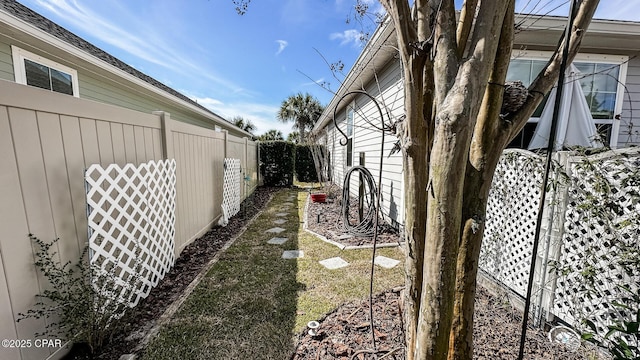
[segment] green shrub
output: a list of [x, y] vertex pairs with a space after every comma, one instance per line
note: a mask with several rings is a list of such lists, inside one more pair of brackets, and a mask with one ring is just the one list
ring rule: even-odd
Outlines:
[[[50, 320], [43, 334], [36, 334], [37, 336], [50, 335], [55, 335], [73, 343], [88, 346], [90, 352], [95, 353], [115, 335], [125, 330], [126, 326], [129, 322], [132, 310], [127, 307], [121, 297], [103, 289], [114, 289], [120, 287], [116, 283], [115, 266], [111, 265], [106, 268], [88, 264], [88, 247], [84, 250], [78, 262], [73, 264], [69, 261], [63, 264], [56, 258], [56, 252], [52, 249], [59, 239], [47, 243], [30, 234], [30, 238], [37, 246], [35, 264], [51, 286], [38, 295], [39, 300], [34, 307], [24, 314], [19, 314], [19, 321], [29, 318], [46, 318]], [[136, 282], [141, 280], [134, 277], [130, 282]], [[135, 287], [130, 284], [129, 288]]]
[[295, 172], [297, 180], [301, 182], [318, 182], [318, 177], [315, 166], [313, 156], [311, 150], [311, 146], [317, 146], [315, 145], [296, 145], [295, 162]]
[[259, 143], [260, 149], [260, 172], [265, 186], [289, 186], [293, 184], [293, 180], [295, 157], [295, 145], [291, 143], [283, 141], [268, 141]]

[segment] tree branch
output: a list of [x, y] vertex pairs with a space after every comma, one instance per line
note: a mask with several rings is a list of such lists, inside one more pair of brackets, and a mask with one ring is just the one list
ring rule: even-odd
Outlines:
[[467, 40], [472, 27], [475, 16], [478, 0], [466, 0], [463, 4], [460, 13], [460, 17], [458, 25], [457, 33], [458, 53], [458, 57], [462, 58], [467, 44]]
[[411, 10], [408, 1], [404, 0], [380, 0], [380, 2], [389, 14], [394, 24], [398, 41], [398, 45], [401, 56], [405, 59], [409, 59], [412, 53], [411, 43], [415, 43], [417, 40], [417, 34], [415, 26], [411, 16]]
[[447, 94], [453, 85], [457, 76], [460, 59], [457, 54], [457, 47], [455, 31], [456, 29], [456, 19], [454, 2], [450, 0], [431, 0], [432, 6], [436, 6], [437, 12], [435, 15], [436, 21], [435, 25], [434, 53], [435, 51], [434, 64], [435, 100], [436, 104], [441, 104]]
[[[507, 119], [510, 123], [508, 125], [509, 136], [508, 141], [512, 140], [522, 129], [535, 109], [541, 102], [544, 97], [556, 83], [559, 75], [562, 53], [566, 45], [563, 34], [560, 40], [560, 44], [549, 61], [529, 87], [529, 95], [525, 103], [520, 110], [516, 112], [513, 116]], [[582, 40], [589, 26], [599, 2], [599, 0], [583, 0], [576, 11], [573, 28], [571, 33], [568, 63], [569, 65], [577, 54]]]

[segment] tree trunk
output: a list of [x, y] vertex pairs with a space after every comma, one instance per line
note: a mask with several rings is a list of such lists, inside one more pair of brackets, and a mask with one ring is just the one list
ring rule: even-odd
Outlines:
[[[425, 121], [408, 121], [406, 119], [404, 140], [405, 154], [403, 162], [405, 171], [404, 175], [405, 187], [404, 197], [405, 207], [405, 242], [406, 246], [404, 306], [405, 336], [407, 348], [415, 348], [415, 335], [417, 331], [418, 317], [423, 279], [423, 262], [426, 216], [426, 191], [424, 185], [427, 181], [427, 130]], [[417, 66], [406, 68], [408, 72], [412, 69], [417, 70], [405, 75], [405, 79], [414, 79], [410, 82], [405, 80], [405, 106], [407, 118], [424, 119], [422, 104], [424, 95], [421, 86], [414, 86], [422, 84], [422, 67]], [[423, 58], [414, 58], [410, 62], [424, 62]], [[412, 359], [410, 354], [407, 359]]]
[[[509, 54], [511, 50], [511, 40], [513, 33], [513, 15], [514, 5], [512, 1], [507, 12], [493, 69], [474, 131], [469, 160], [466, 170], [464, 192], [462, 234], [457, 262], [456, 287], [453, 324], [451, 330], [449, 360], [471, 359], [473, 354], [473, 318], [479, 255], [481, 247], [487, 203], [494, 172], [503, 149], [521, 129], [527, 121], [533, 111], [540, 103], [544, 94], [548, 92], [557, 79], [561, 51], [563, 44], [561, 44], [547, 66], [530, 87], [531, 92], [526, 104], [516, 113], [509, 118], [501, 119], [499, 115], [501, 110], [503, 90], [500, 85], [504, 83], [509, 62]], [[597, 1], [583, 1], [578, 10], [571, 40], [570, 61], [575, 57], [581, 40], [597, 6]]]
[[[494, 171], [501, 153], [508, 141], [518, 133], [558, 76], [559, 50], [555, 53], [547, 67], [530, 87], [530, 96], [520, 110], [503, 119], [500, 115], [504, 80], [509, 61], [514, 25], [514, 0], [499, 2], [466, 0], [457, 26], [453, 1], [416, 0], [412, 13], [406, 0], [381, 0], [394, 24], [403, 65], [406, 115], [403, 141], [404, 161], [406, 262], [405, 317], [407, 359], [471, 359], [473, 352], [472, 336], [474, 303], [478, 265], [488, 195]], [[580, 41], [599, 0], [583, 0], [577, 13], [572, 39], [571, 58], [576, 54]]]
[[[411, 21], [411, 13], [407, 1], [381, 0], [383, 4], [393, 19], [398, 39], [399, 52], [403, 62], [403, 74], [405, 117], [402, 138], [404, 178], [404, 215], [405, 229], [404, 233], [405, 247], [405, 288], [403, 300], [404, 306], [403, 321], [404, 319], [406, 349], [414, 349], [417, 330], [418, 318], [423, 277], [423, 260], [426, 223], [426, 207], [427, 199], [425, 185], [427, 181], [429, 132], [429, 117], [425, 118], [425, 96], [431, 105], [429, 97], [432, 92], [428, 90], [433, 87], [433, 81], [426, 81], [424, 69], [428, 59], [428, 53], [418, 51], [410, 46], [418, 41], [418, 34]], [[420, 16], [424, 22], [429, 12], [428, 0], [416, 0], [416, 7], [424, 11]], [[407, 351], [407, 360], [413, 360], [413, 351]]]
[[[462, 209], [462, 224], [460, 246], [457, 258], [455, 296], [452, 325], [450, 335], [449, 360], [473, 359], [473, 322], [478, 264], [483, 234], [487, 202], [495, 168], [505, 144], [499, 116], [503, 100], [503, 87], [498, 84], [504, 84], [510, 60], [514, 27], [514, 1], [510, 1], [502, 27], [495, 59], [478, 117], [470, 149], [469, 161], [465, 170], [464, 197]], [[502, 140], [498, 135], [502, 135]]]

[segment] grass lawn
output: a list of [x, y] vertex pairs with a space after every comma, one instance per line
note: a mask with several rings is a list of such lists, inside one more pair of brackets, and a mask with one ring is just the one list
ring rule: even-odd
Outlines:
[[[287, 189], [277, 193], [267, 208], [220, 258], [170, 321], [147, 347], [141, 358], [149, 360], [170, 359], [287, 359], [293, 350], [294, 336], [302, 330], [308, 321], [315, 320], [345, 302], [364, 299], [368, 296], [371, 250], [353, 250], [343, 251], [314, 237], [302, 229], [303, 213], [307, 192]], [[376, 265], [375, 292], [401, 285], [403, 281], [402, 264], [387, 270]], [[350, 263], [347, 267], [335, 270], [327, 270], [317, 261], [338, 256]], [[304, 250], [304, 258], [288, 260], [281, 259], [283, 250]], [[399, 249], [378, 249], [377, 254], [400, 260], [404, 257]], [[273, 237], [287, 237], [288, 241], [281, 245], [273, 245], [266, 242]], [[279, 234], [265, 233], [265, 230], [277, 226], [287, 230]], [[287, 223], [276, 225], [271, 222], [279, 218], [286, 219]], [[285, 212], [287, 216], [279, 217], [275, 214]], [[288, 208], [286, 202], [294, 203]]]

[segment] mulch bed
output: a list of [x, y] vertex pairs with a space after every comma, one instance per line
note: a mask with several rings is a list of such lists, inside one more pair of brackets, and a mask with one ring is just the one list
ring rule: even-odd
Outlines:
[[[101, 352], [96, 358], [107, 360], [117, 360], [123, 354], [131, 353], [141, 339], [171, 304], [178, 299], [185, 289], [199, 273], [202, 269], [233, 237], [237, 235], [250, 219], [265, 207], [272, 194], [281, 188], [259, 187], [254, 193], [242, 203], [240, 212], [230, 220], [226, 227], [215, 227], [186, 247], [177, 259], [174, 266], [144, 300], [139, 303], [135, 310], [129, 331], [114, 338]], [[72, 351], [65, 359], [77, 359]]]
[[[391, 290], [375, 296], [373, 307], [377, 352], [373, 352], [370, 325], [368, 301], [344, 304], [321, 320], [317, 336], [312, 337], [306, 331], [298, 335], [298, 344], [290, 360], [369, 359], [387, 359], [404, 360], [404, 338], [398, 290]], [[492, 295], [486, 290], [479, 287], [476, 298], [474, 325], [474, 359], [517, 359], [518, 354], [522, 315], [519, 311], [513, 309], [505, 300]], [[525, 359], [550, 359], [561, 360], [584, 359], [582, 355], [570, 351], [561, 345], [551, 343], [544, 332], [537, 329], [528, 329], [525, 345]]]
[[[350, 237], [344, 226], [340, 194], [337, 196], [329, 196], [326, 203], [318, 203], [310, 201], [307, 214], [307, 228], [315, 233], [323, 236], [328, 239], [339, 243], [346, 246], [360, 246], [373, 244], [373, 237], [368, 237], [354, 236]], [[402, 241], [399, 232], [379, 218], [379, 230], [377, 244], [390, 243], [397, 244]], [[353, 198], [350, 202], [350, 222], [355, 225], [357, 218], [357, 199]]]
[[[306, 331], [298, 335], [298, 343], [291, 360], [347, 359], [371, 359], [378, 358], [404, 360], [404, 334], [401, 313], [398, 305], [399, 295], [397, 290], [375, 295], [373, 309], [377, 349], [376, 353], [372, 352], [372, 342], [371, 337], [368, 300], [355, 303], [345, 304], [322, 318], [318, 336], [311, 337]], [[522, 313], [510, 306], [508, 300], [496, 297], [482, 287], [478, 287], [476, 299], [474, 322], [474, 359], [516, 359], [518, 355], [522, 318]], [[307, 228], [312, 231], [334, 241], [347, 245], [366, 245], [372, 243], [372, 238], [362, 237], [355, 237], [339, 240], [339, 236], [345, 233], [339, 195], [335, 196], [326, 203], [309, 202], [307, 217]], [[550, 342], [546, 333], [538, 329], [528, 329], [525, 345], [525, 359], [553, 359], [558, 360], [585, 359], [582, 355], [572, 352], [564, 347]], [[378, 243], [397, 243], [401, 241], [399, 234], [387, 225], [378, 237]]]

